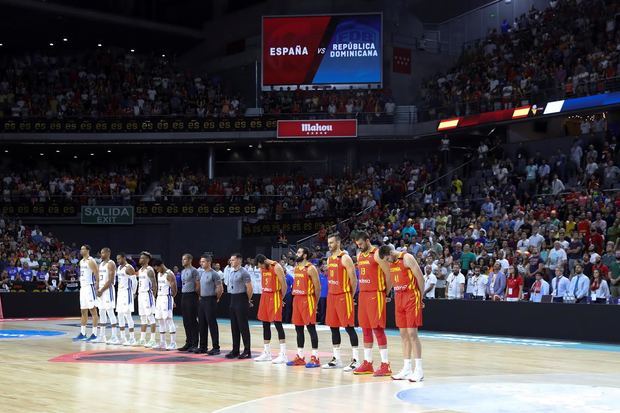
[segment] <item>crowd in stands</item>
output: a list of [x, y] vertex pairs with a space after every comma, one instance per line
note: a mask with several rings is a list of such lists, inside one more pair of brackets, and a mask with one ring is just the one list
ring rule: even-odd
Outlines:
[[0, 216], [0, 292], [17, 291], [79, 291], [79, 249], [74, 245], [67, 245], [50, 233], [45, 234], [38, 226], [30, 227], [24, 225], [21, 220], [13, 219]]
[[243, 101], [237, 96], [225, 93], [220, 80], [204, 74], [181, 69], [175, 63], [173, 58], [139, 54], [117, 49], [102, 48], [89, 52], [40, 52], [14, 56], [0, 55], [0, 117], [43, 117], [47, 118], [90, 117], [165, 116], [210, 116], [233, 117], [244, 113]]
[[299, 89], [295, 90], [265, 92], [262, 96], [262, 106], [265, 113], [278, 115], [283, 114], [320, 114], [332, 117], [361, 117], [360, 120], [366, 120], [370, 122], [379, 118], [390, 117], [394, 115], [396, 106], [389, 90], [380, 90], [374, 89], [364, 90], [360, 89], [338, 90], [304, 90]]
[[458, 116], [515, 107], [522, 105], [541, 103], [539, 100], [579, 96], [604, 92], [612, 86], [610, 80], [618, 77], [620, 70], [620, 20], [618, 16], [620, 4], [614, 1], [592, 0], [553, 0], [545, 10], [532, 9], [510, 23], [505, 21], [500, 28], [492, 30], [487, 37], [464, 52], [455, 66], [446, 73], [438, 74], [426, 82], [422, 90], [423, 105], [426, 109], [420, 117], [433, 119], [454, 115]]

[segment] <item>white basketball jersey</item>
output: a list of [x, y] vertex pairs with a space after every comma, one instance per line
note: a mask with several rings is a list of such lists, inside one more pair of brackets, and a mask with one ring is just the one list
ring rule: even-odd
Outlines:
[[149, 265], [145, 268], [141, 268], [138, 272], [138, 291], [141, 292], [150, 292], [152, 289], [151, 281], [147, 274], [150, 269], [152, 272], [152, 269]]
[[95, 284], [95, 276], [89, 265], [90, 257], [80, 260], [80, 285], [90, 285]]
[[116, 271], [118, 281], [118, 285], [119, 291], [122, 289], [131, 292], [132, 290], [130, 277], [126, 272], [128, 264], [124, 265], [117, 268], [117, 273]]
[[168, 275], [175, 275], [169, 270], [168, 270], [164, 273], [158, 273], [158, 296], [167, 296], [171, 295], [171, 286], [169, 281], [168, 280]]
[[[108, 269], [108, 264], [112, 261], [108, 260], [106, 261], [102, 261], [99, 266], [99, 281], [100, 287], [104, 285], [104, 284], [108, 282], [110, 275]], [[113, 278], [112, 283], [112, 285], [115, 285], [115, 281]]]

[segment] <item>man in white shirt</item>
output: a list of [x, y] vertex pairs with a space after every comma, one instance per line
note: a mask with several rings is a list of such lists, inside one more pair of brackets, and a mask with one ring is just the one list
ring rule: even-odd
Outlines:
[[566, 252], [562, 248], [560, 241], [554, 241], [554, 247], [549, 253], [547, 261], [548, 267], [552, 272], [555, 272], [556, 268], [561, 268], [563, 269], [567, 262], [567, 256]]
[[540, 234], [538, 229], [536, 229], [530, 237], [529, 240], [529, 246], [532, 247], [536, 247], [539, 251], [541, 246], [544, 241], [544, 237]]
[[530, 302], [541, 302], [542, 296], [549, 294], [550, 287], [548, 282], [544, 280], [541, 273], [536, 273], [536, 280], [532, 286], [530, 292]]
[[437, 282], [437, 278], [433, 271], [431, 266], [427, 265], [425, 268], [424, 279], [425, 283], [423, 297], [429, 299], [435, 299], [435, 286]]
[[473, 269], [473, 274], [470, 280], [471, 286], [468, 285], [468, 289], [472, 288], [471, 289], [472, 298], [476, 300], [485, 300], [488, 279], [485, 275], [481, 274], [481, 269], [479, 265], [475, 265]]
[[448, 276], [447, 283], [448, 299], [462, 299], [464, 295], [465, 282], [465, 278], [460, 269], [460, 264], [453, 264], [453, 272]]
[[564, 296], [566, 296], [570, 288], [570, 282], [567, 278], [563, 276], [563, 267], [558, 267], [555, 271], [555, 276], [552, 280], [551, 286], [552, 290], [553, 302], [560, 303], [564, 302]]

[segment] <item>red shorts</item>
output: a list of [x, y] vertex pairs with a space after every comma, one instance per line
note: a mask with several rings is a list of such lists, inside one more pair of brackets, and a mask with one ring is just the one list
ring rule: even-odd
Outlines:
[[373, 291], [360, 291], [358, 299], [358, 322], [360, 327], [365, 328], [386, 328], [386, 296], [385, 292]]
[[293, 300], [292, 323], [297, 326], [304, 326], [312, 324], [316, 324], [316, 299], [314, 295], [309, 296], [300, 295], [293, 296]]
[[258, 320], [266, 322], [282, 321], [282, 301], [280, 292], [275, 293], [273, 292], [264, 292], [261, 294], [260, 301], [257, 316]]
[[422, 324], [422, 303], [420, 291], [418, 290], [413, 291], [409, 290], [399, 291], [395, 293], [395, 316], [396, 326], [399, 328], [419, 328]]
[[344, 293], [342, 294], [328, 294], [327, 298], [325, 323], [330, 327], [343, 327], [354, 326], [355, 321], [354, 319], [353, 298], [351, 293]]

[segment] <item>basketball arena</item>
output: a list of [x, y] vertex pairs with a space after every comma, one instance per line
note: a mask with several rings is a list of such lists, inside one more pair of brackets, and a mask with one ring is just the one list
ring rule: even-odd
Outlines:
[[331, 1], [221, 0], [147, 1], [0, 0], [0, 411], [5, 412], [311, 412], [347, 410], [352, 412], [581, 413], [619, 411], [620, 383], [620, 3], [610, 0]]

